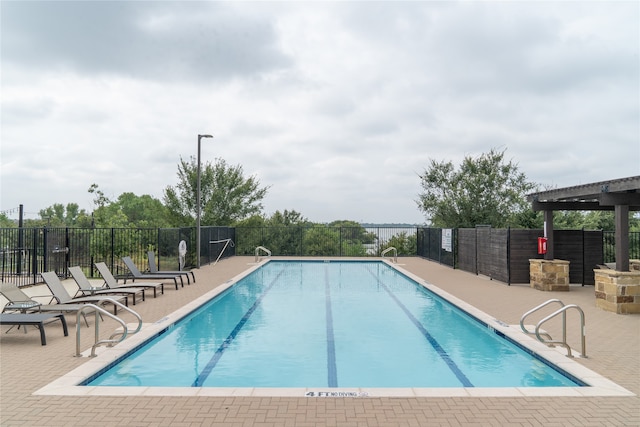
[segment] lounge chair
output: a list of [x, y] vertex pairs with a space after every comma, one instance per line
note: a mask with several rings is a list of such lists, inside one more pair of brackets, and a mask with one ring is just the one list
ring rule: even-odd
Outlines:
[[193, 280], [195, 284], [195, 276], [193, 271], [178, 271], [158, 270], [155, 259], [155, 251], [148, 251], [148, 261], [149, 269], [148, 274], [175, 274], [184, 275], [187, 279], [187, 283], [190, 284], [190, 275]]
[[160, 289], [162, 294], [164, 294], [164, 282], [139, 282], [131, 285], [127, 284], [119, 284], [117, 280], [113, 275], [106, 264], [103, 262], [95, 263], [95, 265], [98, 270], [104, 281], [105, 286], [110, 289], [115, 289], [137, 287], [148, 289], [152, 289], [154, 293], [154, 298], [157, 297], [157, 290]]
[[[124, 301], [125, 306], [128, 306], [128, 300], [127, 296], [117, 295], [107, 297], [101, 296], [89, 296], [73, 298], [68, 292], [58, 277], [55, 271], [41, 273], [42, 278], [44, 279], [45, 283], [52, 293], [54, 299], [60, 304], [90, 303], [95, 304], [102, 304], [112, 302], [109, 300], [114, 300], [120, 302]], [[114, 310], [114, 314], [117, 314], [117, 305], [113, 304]]]
[[0, 324], [3, 325], [22, 326], [33, 325], [39, 328], [40, 331], [41, 345], [46, 345], [46, 339], [44, 325], [54, 320], [59, 320], [62, 324], [64, 336], [68, 336], [68, 329], [63, 313], [27, 313], [21, 314], [9, 313], [5, 313], [0, 315]]
[[[13, 283], [4, 282], [0, 282], [0, 294], [6, 298], [8, 302], [1, 312], [18, 312], [22, 314], [34, 312], [40, 312], [77, 313], [80, 309], [84, 307], [84, 304], [42, 304], [33, 298], [45, 297], [51, 299], [52, 295], [35, 296], [31, 297], [25, 293]], [[83, 313], [86, 325], [89, 326], [86, 317]]]
[[129, 270], [134, 281], [137, 279], [151, 280], [166, 279], [171, 279], [175, 282], [176, 291], [178, 288], [178, 279], [180, 280], [180, 284], [184, 287], [184, 283], [181, 274], [143, 274], [137, 267], [131, 258], [127, 256], [122, 258], [123, 261]]
[[136, 303], [136, 296], [139, 294], [144, 302], [145, 298], [145, 289], [140, 287], [135, 287], [119, 289], [112, 289], [100, 287], [94, 287], [85, 275], [80, 267], [76, 266], [72, 267], [69, 267], [69, 271], [79, 288], [74, 297], [78, 296], [78, 294], [82, 294], [82, 296], [107, 295], [124, 295], [131, 296], [133, 301], [134, 306]]

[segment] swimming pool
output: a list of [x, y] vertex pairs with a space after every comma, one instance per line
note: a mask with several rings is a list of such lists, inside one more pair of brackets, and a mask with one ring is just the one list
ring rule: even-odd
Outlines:
[[447, 302], [401, 272], [380, 261], [271, 261], [243, 278], [221, 294], [174, 324], [158, 333], [154, 340], [141, 345], [122, 359], [82, 383], [91, 386], [176, 387], [259, 387], [335, 389], [340, 388], [575, 387], [583, 384], [522, 348], [494, 327]]

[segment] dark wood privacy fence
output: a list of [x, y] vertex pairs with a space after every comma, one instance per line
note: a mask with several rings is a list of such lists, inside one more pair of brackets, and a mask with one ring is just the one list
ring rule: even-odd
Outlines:
[[[513, 229], [496, 229], [489, 227], [479, 227], [471, 229], [457, 229], [457, 243], [455, 247], [456, 267], [476, 274], [481, 274], [506, 283], [529, 283], [529, 259], [544, 258], [537, 251], [537, 238], [543, 236], [543, 230]], [[603, 231], [568, 230], [554, 230], [555, 258], [570, 261], [570, 282], [591, 285], [595, 284], [593, 270], [599, 264], [603, 264]]]

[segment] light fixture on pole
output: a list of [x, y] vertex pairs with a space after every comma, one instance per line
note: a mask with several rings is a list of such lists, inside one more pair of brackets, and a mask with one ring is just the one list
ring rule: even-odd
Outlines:
[[213, 135], [203, 134], [204, 135], [198, 134], [197, 159], [197, 183], [196, 206], [196, 266], [199, 270], [200, 267], [201, 247], [201, 138], [213, 138]]

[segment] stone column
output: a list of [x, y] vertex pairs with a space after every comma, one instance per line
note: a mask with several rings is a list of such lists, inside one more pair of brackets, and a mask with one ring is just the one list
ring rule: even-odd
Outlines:
[[596, 306], [605, 310], [621, 314], [640, 313], [640, 270], [635, 270], [624, 272], [611, 269], [594, 269], [595, 281], [595, 286]]
[[569, 261], [563, 260], [530, 259], [530, 287], [543, 291], [569, 291]]

